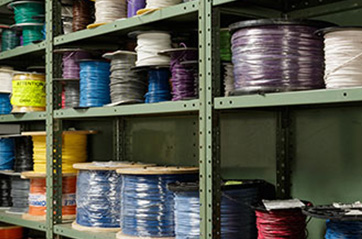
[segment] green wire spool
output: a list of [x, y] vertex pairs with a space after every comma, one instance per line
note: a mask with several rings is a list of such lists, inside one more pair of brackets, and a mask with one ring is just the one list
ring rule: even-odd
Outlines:
[[9, 29], [3, 29], [2, 31], [1, 38], [2, 36], [1, 47], [1, 51], [5, 51], [13, 49], [18, 46], [20, 45], [20, 39], [15, 30]]
[[43, 20], [36, 17], [45, 13], [44, 6], [44, 2], [32, 1], [17, 1], [9, 4], [9, 8], [13, 9], [15, 17], [14, 16], [15, 22], [16, 24], [29, 23], [39, 23], [43, 22]]
[[31, 24], [23, 25], [22, 27], [23, 45], [24, 46], [31, 44], [34, 42], [38, 41], [42, 41], [44, 38], [43, 30], [44, 26], [44, 24], [40, 23], [42, 24]]
[[230, 62], [232, 57], [231, 48], [231, 35], [228, 28], [225, 29], [220, 29], [220, 60]]

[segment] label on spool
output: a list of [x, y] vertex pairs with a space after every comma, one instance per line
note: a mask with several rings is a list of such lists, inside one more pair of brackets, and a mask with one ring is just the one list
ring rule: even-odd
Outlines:
[[13, 84], [13, 90], [11, 100], [11, 105], [22, 106], [45, 107], [46, 103], [45, 96], [46, 98], [45, 87], [45, 83], [44, 81], [32, 80], [15, 80], [17, 81], [13, 81], [12, 86]]
[[41, 207], [45, 207], [46, 205], [46, 195], [40, 194], [29, 194], [29, 204], [30, 206]]

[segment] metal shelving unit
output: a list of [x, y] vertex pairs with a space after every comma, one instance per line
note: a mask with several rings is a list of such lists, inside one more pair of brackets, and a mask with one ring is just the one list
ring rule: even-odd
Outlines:
[[[325, 186], [321, 197], [314, 191], [309, 179], [316, 181], [316, 185], [322, 185], [316, 173], [306, 179], [306, 168], [313, 166], [320, 167], [329, 163], [325, 158], [338, 165], [343, 165], [343, 157], [336, 152], [343, 152], [352, 159], [350, 168], [342, 168], [350, 171], [354, 181], [358, 182], [358, 157], [362, 155], [355, 143], [362, 139], [361, 132], [362, 113], [359, 113], [362, 100], [362, 89], [321, 90], [227, 97], [221, 96], [220, 61], [217, 51], [219, 47], [218, 37], [219, 29], [234, 21], [255, 18], [272, 18], [281, 17], [318, 19], [341, 22], [346, 25], [350, 22], [361, 24], [355, 16], [362, 7], [362, 0], [290, 1], [280, 1], [260, 0], [256, 1], [220, 0], [196, 0], [160, 10], [153, 13], [114, 22], [98, 27], [64, 35], [59, 35], [59, 1], [46, 0], [47, 37], [43, 42], [0, 53], [0, 62], [16, 65], [16, 62], [45, 57], [46, 71], [47, 111], [0, 116], [0, 123], [16, 122], [28, 124], [35, 120], [47, 128], [47, 220], [43, 222], [34, 222], [0, 211], [0, 221], [6, 222], [47, 232], [47, 239], [54, 239], [57, 235], [78, 239], [115, 239], [115, 233], [96, 233], [75, 231], [70, 224], [61, 224], [61, 133], [66, 127], [95, 128], [103, 132], [91, 139], [90, 160], [107, 159], [123, 159], [149, 162], [149, 155], [156, 155], [160, 163], [183, 165], [200, 165], [201, 237], [205, 239], [219, 238], [220, 232], [219, 214], [220, 196], [220, 178], [262, 178], [276, 184], [278, 195], [285, 198], [291, 195], [310, 197], [318, 203], [331, 196], [332, 187]], [[128, 105], [82, 109], [59, 109], [59, 84], [52, 79], [59, 75], [59, 62], [53, 54], [53, 49], [68, 46], [95, 46], [104, 49], [116, 37], [127, 38], [127, 33], [136, 30], [158, 28], [175, 29], [176, 25], [188, 29], [190, 24], [198, 26], [199, 40], [199, 99], [186, 101]], [[352, 199], [359, 194], [358, 183], [351, 183], [357, 193], [339, 196], [336, 200]], [[316, 236], [320, 225], [312, 224], [312, 236]], [[319, 142], [324, 142], [334, 150], [327, 151]], [[4, 7], [11, 0], [0, 0], [0, 7]], [[335, 190], [343, 195], [345, 186]], [[320, 175], [331, 177], [328, 170]], [[345, 180], [337, 174], [336, 180]], [[257, 145], [259, 141], [264, 142], [263, 146]], [[186, 158], [183, 152], [187, 152], [190, 157]], [[338, 137], [346, 140], [342, 142], [338, 141]], [[305, 141], [309, 136], [311, 144]], [[325, 132], [325, 127], [332, 132]], [[354, 13], [347, 17], [348, 12]], [[351, 135], [345, 135], [344, 130]], [[142, 145], [147, 145], [143, 151]]]

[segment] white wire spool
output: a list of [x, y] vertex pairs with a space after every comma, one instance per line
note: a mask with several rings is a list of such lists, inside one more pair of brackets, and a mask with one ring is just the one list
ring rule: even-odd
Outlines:
[[183, 0], [147, 0], [146, 3], [146, 9], [152, 9], [163, 8], [175, 5], [183, 2], [181, 1]]
[[362, 87], [362, 28], [331, 28], [330, 30], [326, 29], [324, 33], [325, 43], [325, 78], [326, 88], [332, 89], [354, 87]]
[[64, 17], [72, 18], [73, 16], [73, 9], [72, 11], [73, 7], [71, 6], [62, 6], [61, 9], [61, 16]]
[[166, 32], [156, 32], [152, 31], [150, 32], [143, 32], [137, 35], [137, 45], [136, 49], [137, 55], [137, 59], [136, 66], [166, 66], [170, 64], [170, 56], [157, 54], [163, 50], [171, 48], [171, 35]]
[[95, 5], [95, 18], [96, 20], [94, 24], [96, 24], [112, 22], [118, 19], [126, 18], [127, 16], [127, 5], [126, 0], [96, 0]]
[[234, 87], [234, 74], [233, 72], [234, 68], [232, 63], [223, 63], [224, 69], [224, 84], [225, 96], [230, 96], [232, 92], [233, 92], [235, 88]]
[[11, 67], [2, 66], [1, 68], [0, 66], [0, 93], [11, 93], [12, 91], [12, 82], [13, 72], [13, 68]]

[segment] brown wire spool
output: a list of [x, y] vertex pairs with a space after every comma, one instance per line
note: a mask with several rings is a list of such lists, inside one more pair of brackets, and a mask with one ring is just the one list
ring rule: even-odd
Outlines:
[[79, 31], [87, 28], [87, 26], [93, 22], [92, 16], [93, 12], [93, 7], [94, 3], [92, 1], [86, 0], [75, 0], [73, 3], [73, 21], [72, 28], [73, 32]]

